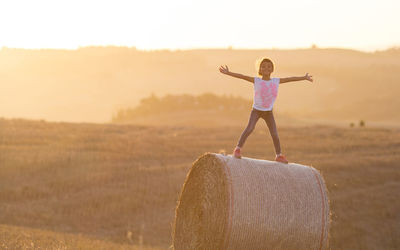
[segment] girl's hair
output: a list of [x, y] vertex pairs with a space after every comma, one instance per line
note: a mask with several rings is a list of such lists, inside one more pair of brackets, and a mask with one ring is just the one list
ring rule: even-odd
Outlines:
[[274, 70], [274, 66], [273, 62], [268, 58], [264, 57], [256, 61], [256, 69], [258, 73], [258, 75], [261, 75], [260, 68], [262, 63], [267, 62], [271, 63], [273, 72]]

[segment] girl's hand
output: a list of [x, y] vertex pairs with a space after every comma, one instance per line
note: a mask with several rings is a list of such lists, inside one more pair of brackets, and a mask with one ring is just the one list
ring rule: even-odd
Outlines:
[[312, 76], [307, 73], [306, 72], [305, 79], [306, 80], [307, 80], [311, 82], [313, 82]]
[[224, 74], [228, 74], [229, 72], [228, 66], [226, 64], [224, 68], [224, 66], [220, 66], [219, 71]]

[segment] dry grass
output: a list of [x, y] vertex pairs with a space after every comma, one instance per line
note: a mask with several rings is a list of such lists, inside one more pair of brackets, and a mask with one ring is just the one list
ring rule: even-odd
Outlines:
[[158, 250], [161, 248], [157, 248], [140, 245], [125, 244], [121, 244], [95, 239], [79, 234], [78, 235], [65, 233], [58, 233], [37, 229], [5, 225], [0, 225], [0, 248], [5, 250], [6, 249], [51, 249], [63, 250], [72, 249], [97, 250], [107, 250], [112, 249], [119, 250]]
[[[86, 244], [128, 244], [133, 247], [140, 245], [167, 249], [171, 242], [171, 230], [176, 202], [185, 176], [193, 161], [205, 152], [217, 152], [223, 149], [230, 153], [242, 131], [241, 127], [192, 128], [188, 126], [160, 127], [125, 125], [56, 123], [36, 121], [0, 119], [0, 235], [2, 247], [27, 242], [42, 242], [52, 244], [63, 237], [91, 242]], [[322, 171], [330, 194], [332, 216], [331, 249], [400, 249], [400, 201], [398, 197], [400, 190], [400, 129], [358, 128], [342, 128], [322, 126], [304, 127], [280, 127], [279, 132], [283, 149], [290, 161], [313, 166]], [[261, 123], [249, 138], [244, 149], [245, 156], [257, 158], [272, 159], [274, 154], [271, 138], [265, 132], [266, 125]], [[31, 236], [28, 240], [24, 235], [28, 230]]]

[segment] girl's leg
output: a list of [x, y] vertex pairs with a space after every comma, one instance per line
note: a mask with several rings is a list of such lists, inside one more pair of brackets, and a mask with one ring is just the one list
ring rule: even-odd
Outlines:
[[259, 111], [258, 111], [254, 109], [251, 112], [247, 127], [246, 127], [241, 136], [238, 142], [237, 146], [241, 148], [244, 144], [247, 138], [252, 132], [253, 131], [258, 120], [260, 118]]
[[279, 137], [278, 134], [274, 117], [272, 111], [264, 111], [262, 117], [264, 119], [269, 129], [270, 134], [273, 140], [274, 145], [276, 154], [279, 155], [281, 154], [281, 150]]

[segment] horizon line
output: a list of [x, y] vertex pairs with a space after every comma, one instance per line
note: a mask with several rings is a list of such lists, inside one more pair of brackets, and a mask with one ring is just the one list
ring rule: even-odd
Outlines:
[[337, 49], [350, 50], [368, 53], [383, 51], [394, 49], [400, 49], [400, 45], [395, 45], [372, 49], [362, 49], [351, 47], [334, 46], [330, 46], [324, 47], [313, 44], [307, 47], [263, 47], [265, 48], [257, 47], [252, 48], [246, 47], [232, 46], [228, 46], [220, 47], [222, 46], [210, 47], [198, 47], [172, 48], [166, 48], [168, 47], [160, 48], [151, 48], [149, 49], [139, 48], [135, 46], [121, 45], [114, 45], [110, 44], [108, 45], [88, 45], [69, 48], [65, 47], [18, 47], [2, 46], [1, 50], [13, 49], [30, 50], [63, 50], [76, 51], [81, 49], [90, 48], [123, 48], [134, 49], [140, 51], [146, 52], [163, 51], [182, 51], [205, 50], [296, 50], [319, 49]]

